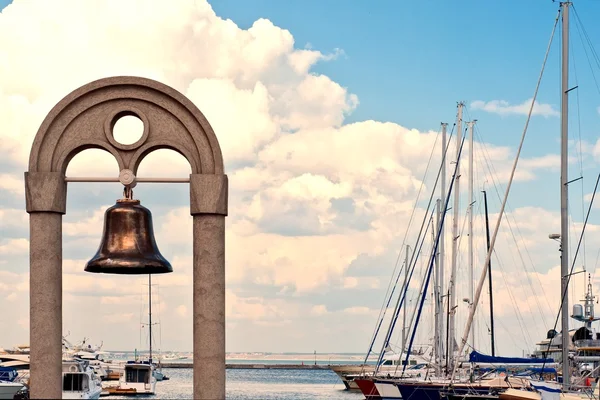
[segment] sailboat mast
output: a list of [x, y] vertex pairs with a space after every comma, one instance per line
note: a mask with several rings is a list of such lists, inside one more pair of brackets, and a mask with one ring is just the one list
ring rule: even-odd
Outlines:
[[[456, 278], [457, 268], [458, 246], [458, 228], [460, 189], [459, 191], [460, 176], [460, 168], [459, 165], [456, 169], [455, 181], [454, 204], [454, 211], [452, 229], [452, 254], [451, 273], [449, 285], [450, 296], [449, 343], [450, 348], [448, 351], [450, 361], [449, 365], [453, 366], [454, 356], [455, 331], [456, 325], [455, 317], [456, 309]], [[464, 103], [458, 102], [458, 112], [457, 117], [456, 158], [455, 162], [459, 164], [460, 149], [460, 145], [462, 138], [462, 116]]]
[[[439, 246], [439, 275], [438, 279], [439, 293], [439, 332], [445, 332], [444, 323], [446, 322], [442, 312], [443, 304], [442, 297], [445, 292], [444, 287], [445, 251], [445, 225], [442, 225], [439, 234], [441, 236]], [[446, 200], [446, 167], [447, 161], [446, 157], [447, 139], [447, 123], [442, 123], [442, 159], [441, 182], [441, 193], [440, 197], [441, 201], [441, 214], [445, 213], [447, 208]], [[439, 353], [440, 362], [443, 357], [444, 351], [444, 347], [442, 338], [439, 339]], [[441, 218], [438, 220], [441, 225]]]
[[[402, 354], [406, 349], [406, 337], [407, 331], [406, 322], [407, 312], [406, 301], [403, 310], [403, 314], [402, 337]], [[403, 288], [408, 284], [409, 268], [409, 255], [410, 247], [407, 243], [406, 247], [405, 258], [405, 274]]]
[[[439, 228], [438, 219], [439, 204], [439, 200], [440, 199], [436, 200], [435, 211], [432, 215], [431, 224], [431, 233], [432, 245], [431, 256], [433, 259], [432, 273], [433, 277], [433, 281], [431, 295], [431, 306], [432, 318], [434, 333], [434, 344], [436, 341], [436, 336], [435, 329], [437, 329], [437, 313], [436, 315], [437, 305], [435, 300], [436, 298], [437, 288], [435, 284], [436, 280], [436, 276], [438, 268], [438, 261], [436, 243], [436, 234]], [[435, 359], [435, 349], [434, 351], [434, 361]]]
[[[440, 347], [442, 327], [440, 325], [440, 317], [442, 314], [441, 306], [440, 277], [440, 254], [439, 249], [435, 255], [434, 286], [434, 293], [433, 297], [435, 306], [434, 309], [434, 363], [438, 377], [440, 372], [441, 350], [441, 345]], [[433, 229], [432, 231], [437, 231], [440, 236], [441, 212], [441, 206], [442, 200], [437, 199], [436, 204], [436, 215], [437, 229]], [[439, 242], [444, 237], [440, 237]], [[433, 241], [435, 244], [435, 236]]]
[[561, 291], [563, 299], [561, 313], [563, 384], [565, 388], [569, 385], [570, 377], [570, 369], [568, 356], [569, 352], [569, 308], [567, 280], [569, 272], [568, 235], [568, 140], [568, 102], [569, 52], [569, 7], [572, 3], [567, 1], [560, 3], [562, 14], [562, 57], [561, 98], [561, 174], [560, 178], [561, 192], [561, 280]]
[[[469, 238], [468, 243], [468, 253], [469, 275], [469, 297], [470, 305], [473, 306], [474, 294], [474, 282], [473, 259], [473, 202], [474, 204], [473, 195], [473, 185], [474, 181], [473, 176], [473, 157], [474, 137], [473, 132], [476, 119], [467, 123], [469, 131], [469, 185], [468, 192], [469, 200], [468, 202], [469, 206], [468, 213], [469, 217], [468, 222], [468, 234]], [[470, 341], [472, 347], [477, 349], [475, 342], [475, 324], [471, 324]]]
[[[490, 319], [491, 341], [491, 355], [495, 357], [495, 332], [494, 328], [493, 305], [493, 292], [491, 266], [491, 257], [487, 265], [488, 273], [489, 292], [490, 308]], [[490, 249], [490, 238], [489, 219], [487, 197], [486, 191], [483, 191], [484, 201], [485, 218], [486, 228], [486, 233], [487, 253]]]
[[151, 279], [151, 275], [150, 273], [148, 278], [149, 286], [149, 363], [152, 364], [152, 298]]

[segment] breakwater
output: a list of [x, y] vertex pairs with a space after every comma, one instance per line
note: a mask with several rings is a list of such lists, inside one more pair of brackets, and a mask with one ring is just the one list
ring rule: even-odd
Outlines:
[[[299, 370], [329, 370], [331, 366], [323, 364], [266, 364], [236, 363], [226, 363], [226, 369], [276, 369]], [[178, 369], [193, 368], [193, 363], [169, 363], [161, 363], [162, 368], [171, 368]]]

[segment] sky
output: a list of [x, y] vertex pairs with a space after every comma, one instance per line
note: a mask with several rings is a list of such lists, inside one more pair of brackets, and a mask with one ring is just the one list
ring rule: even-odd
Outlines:
[[[449, 181], [454, 164], [457, 102], [465, 102], [464, 121], [475, 120], [473, 229], [475, 275], [478, 279], [486, 255], [482, 190], [488, 193], [491, 222], [494, 226], [559, 5], [550, 1], [461, 2], [361, 2], [194, 0], [163, 2], [0, 0], [0, 182], [0, 326], [0, 348], [28, 342], [28, 218], [24, 208], [24, 173], [34, 135], [49, 110], [69, 92], [93, 80], [114, 75], [137, 75], [161, 81], [186, 95], [204, 113], [219, 139], [230, 184], [226, 240], [227, 348], [228, 352], [366, 352], [398, 260], [404, 259], [404, 244], [414, 245], [441, 160], [440, 122], [447, 122], [453, 134], [446, 167]], [[559, 298], [559, 246], [547, 236], [560, 230], [559, 176], [560, 166], [560, 24], [551, 48], [493, 259], [494, 305], [498, 354], [512, 356], [530, 352], [554, 324]], [[147, 308], [145, 277], [88, 274], [82, 270], [99, 245], [104, 212], [123, 192], [117, 184], [69, 184], [66, 214], [63, 219], [63, 331], [75, 343], [85, 337], [109, 350], [147, 348], [146, 331], [139, 329]], [[600, 1], [580, 0], [571, 16], [571, 39], [570, 114], [569, 179], [584, 178], [570, 185], [570, 250], [573, 257], [599, 169], [600, 65], [584, 39], [600, 37], [593, 16], [600, 12]], [[133, 193], [152, 211], [159, 250], [173, 265], [174, 273], [153, 278], [153, 302], [158, 322], [155, 349], [191, 351], [191, 224], [187, 185], [138, 185]], [[462, 155], [457, 250], [457, 331], [462, 334], [468, 307], [461, 299], [468, 297], [467, 217], [468, 199], [467, 143]], [[183, 156], [159, 150], [146, 158], [137, 174], [142, 177], [185, 177], [191, 170]], [[78, 154], [69, 165], [67, 176], [117, 176], [117, 163], [106, 153], [91, 149]], [[575, 270], [587, 269], [595, 284], [600, 220], [595, 203]], [[489, 353], [489, 295], [486, 285], [477, 315], [474, 347]], [[413, 315], [431, 246], [429, 238], [420, 254], [409, 292], [409, 318]], [[431, 296], [415, 339], [421, 344], [431, 340]], [[584, 273], [574, 276], [570, 295], [580, 301], [584, 288]], [[452, 215], [448, 215], [445, 262], [449, 275]], [[125, 123], [124, 137], [132, 137], [137, 126]]]

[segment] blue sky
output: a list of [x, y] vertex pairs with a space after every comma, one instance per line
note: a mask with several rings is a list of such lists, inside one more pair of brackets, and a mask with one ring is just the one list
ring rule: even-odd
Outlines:
[[[532, 96], [558, 5], [550, 1], [515, 1], [493, 2], [469, 1], [458, 3], [442, 1], [416, 2], [381, 1], [376, 3], [363, 2], [319, 1], [296, 2], [223, 0], [214, 2], [213, 7], [219, 16], [231, 19], [242, 27], [248, 27], [258, 18], [266, 18], [293, 32], [298, 48], [308, 44], [323, 51], [342, 48], [346, 55], [335, 62], [318, 64], [314, 70], [327, 74], [359, 96], [360, 105], [347, 121], [370, 119], [400, 122], [406, 126], [422, 129], [437, 128], [437, 122], [454, 120], [456, 100], [501, 99], [517, 104]], [[479, 118], [486, 128], [486, 136], [494, 143], [514, 145], [516, 132], [506, 133], [522, 126], [523, 118], [499, 118], [489, 121], [493, 117]], [[559, 106], [558, 83], [551, 80], [558, 78], [558, 41], [556, 39], [539, 99]], [[578, 1], [577, 5], [589, 34], [593, 39], [599, 32], [593, 18], [600, 10], [600, 1]], [[600, 102], [597, 92], [595, 98], [585, 97], [594, 105], [585, 109], [594, 109]], [[579, 58], [577, 66], [589, 70], [583, 58]], [[574, 37], [575, 52], [580, 50], [579, 37]]]
[[[559, 4], [550, 0], [486, 2], [472, 0], [458, 3], [445, 1], [377, 2], [306, 1], [298, 2], [221, 0], [214, 2], [213, 7], [219, 16], [231, 19], [241, 27], [248, 28], [257, 18], [266, 18], [294, 33], [297, 48], [308, 45], [325, 52], [340, 48], [346, 53], [333, 62], [318, 63], [313, 70], [328, 75], [357, 95], [361, 105], [346, 119], [346, 123], [370, 119], [396, 122], [404, 126], [421, 130], [438, 130], [440, 121], [453, 123], [456, 113], [455, 102], [500, 99], [516, 105], [532, 97]], [[582, 37], [576, 15], [571, 10], [571, 86], [580, 85], [570, 98], [570, 136], [571, 140], [583, 139], [594, 145], [598, 137], [600, 96], [582, 45]], [[470, 110], [469, 114], [478, 120], [478, 130], [483, 140], [492, 144], [515, 147], [520, 138], [525, 120], [523, 115], [502, 116]], [[541, 156], [548, 153], [559, 153], [560, 120], [556, 117], [533, 117], [523, 152], [523, 156]], [[538, 97], [540, 103], [549, 103], [560, 111], [560, 23], [555, 36]], [[552, 192], [557, 195], [539, 197], [531, 195], [531, 185], [516, 185], [512, 197], [525, 204], [558, 207], [558, 176], [554, 172], [540, 175], [543, 179], [536, 183], [539, 192]], [[575, 2], [575, 9], [590, 38], [598, 38], [600, 33], [594, 17], [600, 14], [600, 1], [584, 0]], [[592, 170], [584, 172], [585, 193], [592, 192], [596, 172]], [[591, 59], [596, 78], [600, 84], [600, 67]], [[579, 176], [579, 169], [572, 165], [571, 180]]]
[[[531, 99], [558, 7], [553, 1], [455, 2], [441, 1], [212, 1], [209, 8], [201, 0], [154, 4], [150, 7], [116, 7], [114, 3], [18, 1], [0, 15], [0, 61], [0, 102], [0, 115], [7, 128], [0, 132], [0, 149], [7, 154], [0, 163], [0, 222], [7, 226], [0, 237], [0, 302], [12, 302], [19, 327], [0, 335], [0, 346], [11, 346], [27, 329], [27, 225], [23, 209], [23, 176], [28, 148], [43, 117], [61, 97], [90, 80], [119, 73], [146, 76], [168, 83], [194, 101], [214, 127], [222, 147], [231, 186], [228, 246], [228, 351], [313, 351], [364, 351], [389, 278], [428, 157], [441, 121], [454, 123], [457, 101], [466, 101], [465, 120], [477, 118], [478, 139], [487, 143], [497, 169], [507, 172], [525, 122], [523, 113], [498, 114], [471, 107], [472, 102], [506, 101], [513, 107]], [[507, 313], [516, 297], [531, 319], [538, 318], [536, 291], [525, 290], [524, 264], [535, 263], [540, 274], [527, 270], [532, 282], [543, 282], [549, 294], [558, 286], [553, 268], [559, 263], [555, 245], [546, 236], [558, 228], [558, 172], [556, 158], [559, 152], [559, 38], [557, 32], [538, 99], [552, 115], [533, 115], [521, 163], [531, 179], [516, 181], [510, 199], [514, 223], [524, 234], [516, 239], [528, 247], [517, 255], [508, 233], [499, 246], [506, 275], [499, 276], [497, 305], [507, 333], [519, 328], [515, 318]], [[103, 211], [121, 191], [75, 184], [69, 188], [68, 212], [65, 218], [65, 327], [76, 336], [89, 336], [88, 327], [98, 323], [97, 334], [110, 348], [133, 348], [138, 337], [137, 327], [124, 324], [138, 319], [139, 297], [114, 278], [91, 277], [81, 271], [81, 263], [97, 249]], [[590, 193], [600, 164], [592, 149], [598, 140], [599, 97], [572, 13], [572, 86], [580, 85], [571, 95], [571, 139], [586, 141], [584, 193]], [[187, 270], [191, 261], [187, 188], [180, 185], [164, 197], [164, 187], [140, 185], [135, 191], [153, 212], [159, 246], [178, 272]], [[190, 348], [190, 280], [180, 273], [164, 279], [164, 346], [181, 350]], [[74, 158], [68, 174], [91, 175], [112, 174], [105, 154], [82, 153]], [[167, 173], [185, 176], [190, 166], [170, 154], [148, 161], [146, 176]], [[600, 36], [595, 16], [600, 15], [600, 1], [580, 0], [575, 5], [592, 42]], [[581, 219], [581, 182], [573, 184], [571, 212], [576, 222]], [[306, 70], [293, 63], [308, 45], [314, 52]], [[530, 336], [536, 339], [544, 335], [549, 326], [535, 323]], [[101, 299], [101, 316], [85, 313]], [[501, 347], [508, 356], [514, 348], [507, 338]], [[490, 195], [490, 211], [497, 212], [499, 200]], [[589, 264], [594, 264], [597, 248], [589, 246]], [[571, 180], [579, 175], [578, 162], [571, 165]], [[295, 42], [291, 47], [281, 29], [289, 31]], [[338, 49], [344, 51], [336, 59], [325, 60]], [[353, 108], [351, 94], [358, 96], [359, 106]], [[481, 229], [481, 213], [478, 209], [476, 228]], [[600, 67], [594, 64], [594, 75], [600, 80]], [[532, 350], [530, 340], [518, 352]], [[581, 227], [572, 228], [572, 243]], [[551, 320], [553, 308], [543, 310]], [[507, 295], [510, 286], [520, 292]]]
[[[263, 1], [218, 0], [210, 3], [218, 16], [232, 20], [241, 28], [247, 29], [258, 18], [265, 18], [293, 33], [297, 47], [309, 46], [327, 53], [341, 48], [345, 53], [333, 62], [322, 62], [313, 67], [314, 72], [326, 74], [360, 98], [360, 105], [344, 122], [349, 123], [368, 119], [397, 122], [405, 126], [422, 130], [438, 129], [440, 121], [451, 122], [455, 119], [455, 103], [459, 101], [502, 99], [512, 104], [531, 98], [559, 3], [550, 0], [487, 2], [473, 0], [456, 3], [441, 1], [403, 3], [386, 0], [375, 3], [331, 1]], [[575, 25], [575, 15], [571, 11], [571, 81], [573, 87], [578, 77], [581, 114], [581, 138], [596, 141], [599, 116], [596, 109], [600, 104], [600, 98], [583, 51], [580, 34]], [[513, 146], [520, 136], [524, 120], [523, 116], [501, 116], [486, 114], [477, 116], [482, 137], [490, 143]], [[558, 122], [556, 118], [538, 118], [531, 126], [525, 155], [539, 155], [558, 148]], [[538, 99], [559, 109], [559, 54], [560, 32], [557, 32]], [[594, 22], [594, 16], [600, 14], [600, 0], [579, 0], [574, 4], [590, 37], [598, 37], [600, 29]], [[580, 133], [574, 118], [577, 111], [576, 92], [571, 93], [572, 138]], [[12, 2], [0, 0], [0, 10]], [[600, 73], [596, 68], [596, 76], [600, 83]], [[553, 135], [557, 140], [546, 140]]]

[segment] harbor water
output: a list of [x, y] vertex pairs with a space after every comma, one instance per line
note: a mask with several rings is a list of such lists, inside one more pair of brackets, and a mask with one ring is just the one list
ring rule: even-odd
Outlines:
[[[257, 399], [266, 400], [327, 399], [353, 400], [364, 399], [361, 393], [357, 392], [344, 390], [344, 385], [336, 374], [329, 370], [294, 370], [272, 369], [227, 369], [226, 374], [226, 395], [228, 400], [253, 400]], [[171, 379], [156, 383], [156, 394], [152, 396], [144, 396], [144, 398], [171, 399], [191, 399], [193, 395], [193, 370], [164, 368], [162, 372]], [[124, 399], [129, 397], [123, 396], [109, 396], [104, 399]]]

